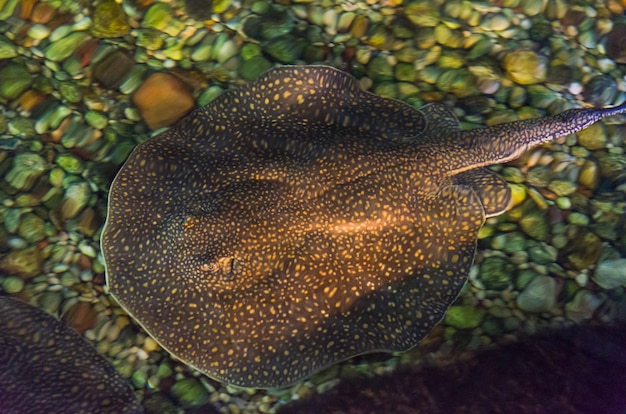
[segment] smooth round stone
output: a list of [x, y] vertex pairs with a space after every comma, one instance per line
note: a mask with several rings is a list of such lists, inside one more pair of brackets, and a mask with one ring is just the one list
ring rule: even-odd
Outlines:
[[101, 38], [112, 38], [125, 36], [130, 33], [130, 27], [127, 20], [127, 17], [121, 5], [114, 0], [101, 0], [98, 1], [93, 14], [93, 23], [91, 27], [91, 31], [94, 36]]
[[196, 378], [184, 378], [174, 383], [171, 388], [170, 391], [176, 400], [185, 408], [191, 408], [200, 406], [208, 402], [210, 398], [210, 394]]
[[547, 63], [545, 57], [538, 54], [531, 50], [522, 49], [518, 49], [506, 54], [501, 62], [508, 78], [522, 85], [529, 85], [539, 83], [545, 80], [547, 73]]
[[542, 241], [546, 239], [548, 235], [549, 231], [549, 227], [546, 215], [542, 211], [536, 210], [532, 210], [520, 218], [519, 223], [520, 227], [524, 233], [538, 240]]
[[591, 280], [595, 282], [601, 287], [605, 289], [613, 289], [622, 286], [626, 286], [626, 259], [617, 259], [613, 260], [608, 260], [600, 262], [596, 268]]
[[40, 24], [34, 24], [28, 31], [28, 36], [34, 39], [41, 40], [42, 40], [48, 37], [51, 32], [49, 28], [47, 26]]
[[603, 74], [593, 78], [584, 85], [583, 95], [585, 96], [585, 100], [596, 106], [605, 106], [613, 102], [617, 94], [617, 83], [613, 77], [607, 74]]
[[565, 305], [565, 314], [567, 318], [576, 322], [579, 323], [592, 318], [595, 311], [603, 304], [603, 300], [593, 293], [585, 290], [579, 290], [572, 300]]
[[484, 30], [489, 31], [503, 31], [509, 28], [511, 23], [508, 17], [502, 14], [494, 14], [489, 16], [481, 23], [479, 27]]
[[24, 280], [18, 277], [11, 276], [4, 279], [1, 284], [2, 288], [6, 293], [13, 294], [18, 293], [22, 291], [24, 287]]
[[586, 215], [578, 212], [572, 212], [568, 217], [568, 221], [570, 224], [582, 226], [588, 226], [590, 222], [590, 218]]
[[577, 184], [566, 180], [552, 180], [548, 185], [548, 189], [553, 192], [559, 197], [568, 196], [574, 193], [578, 188]]
[[554, 262], [557, 258], [558, 251], [553, 247], [548, 245], [542, 244], [536, 244], [528, 249], [529, 258], [535, 263], [543, 265], [546, 265]]
[[23, 191], [30, 190], [35, 183], [43, 174], [48, 168], [48, 164], [39, 154], [24, 153], [16, 155], [13, 163], [13, 168], [9, 171], [5, 177], [5, 179], [12, 187]]
[[444, 317], [444, 324], [460, 329], [470, 329], [479, 327], [486, 313], [485, 309], [472, 306], [463, 305], [461, 306], [451, 306], [446, 313]]
[[510, 286], [511, 276], [514, 270], [513, 264], [509, 262], [509, 260], [505, 258], [497, 256], [492, 256], [485, 259], [482, 265], [481, 263], [479, 276], [485, 288], [489, 290], [503, 290]]
[[581, 131], [576, 134], [578, 138], [578, 144], [591, 151], [603, 149], [606, 147], [607, 141], [606, 129], [602, 123], [596, 123], [592, 125]]
[[80, 31], [71, 33], [55, 41], [48, 46], [45, 51], [45, 58], [53, 62], [62, 62], [73, 54], [80, 46], [91, 38], [90, 34]]
[[238, 69], [238, 74], [243, 78], [247, 80], [254, 80], [258, 78], [262, 73], [269, 69], [274, 65], [261, 55], [257, 55], [252, 57], [241, 64]]
[[29, 213], [23, 216], [22, 216], [18, 231], [19, 236], [32, 243], [36, 243], [46, 238], [45, 229], [45, 224], [44, 220], [40, 217], [31, 213]]
[[74, 218], [87, 204], [92, 193], [89, 184], [84, 182], [80, 182], [69, 185], [65, 193], [61, 210], [61, 214], [64, 219]]
[[592, 189], [596, 189], [599, 184], [600, 180], [600, 172], [597, 164], [592, 160], [586, 160], [581, 168], [580, 173], [578, 179], [579, 184], [587, 187]]
[[0, 96], [11, 100], [17, 98], [25, 91], [29, 88], [32, 83], [32, 79], [31, 75], [24, 65], [14, 63], [10, 63], [0, 70], [0, 79], [3, 79], [0, 83]]
[[571, 201], [569, 198], [565, 197], [558, 197], [556, 200], [556, 205], [562, 210], [567, 210], [571, 209], [572, 205]]
[[71, 174], [80, 174], [82, 171], [82, 162], [78, 158], [71, 154], [67, 153], [63, 153], [58, 155], [55, 161], [62, 169]]
[[556, 303], [557, 284], [553, 277], [546, 276], [538, 276], [533, 279], [530, 282], [518, 296], [516, 300], [517, 305], [522, 311], [533, 313], [539, 313], [548, 311], [554, 307]]
[[151, 129], [155, 130], [172, 124], [189, 112], [195, 105], [195, 101], [190, 87], [173, 75], [165, 73], [154, 73], [138, 88], [133, 96], [133, 102], [137, 107], [144, 121]]
[[291, 35], [286, 35], [274, 38], [265, 43], [263, 48], [265, 52], [278, 61], [286, 64], [295, 62], [302, 54], [303, 50], [303, 45], [300, 40]]

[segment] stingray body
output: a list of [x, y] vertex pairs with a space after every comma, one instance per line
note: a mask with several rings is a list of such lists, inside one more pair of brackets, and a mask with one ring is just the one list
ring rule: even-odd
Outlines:
[[0, 296], [0, 387], [0, 412], [8, 414], [86, 413], [143, 413], [143, 409], [137, 400], [128, 382], [92, 347], [70, 327], [65, 325], [50, 315], [24, 302], [4, 296]]
[[416, 345], [442, 317], [463, 286], [474, 258], [477, 232], [487, 218], [504, 212], [511, 196], [505, 181], [483, 167], [513, 159], [529, 148], [581, 129], [606, 116], [623, 112], [626, 106], [608, 109], [575, 109], [550, 118], [523, 121], [463, 132], [451, 111], [439, 104], [418, 109], [362, 91], [354, 78], [334, 68], [319, 66], [274, 68], [249, 86], [227, 92], [173, 127], [136, 148], [113, 182], [109, 197], [109, 212], [102, 239], [109, 289], [123, 307], [169, 352], [213, 378], [245, 387], [285, 386], [339, 361], [368, 352], [406, 350]]

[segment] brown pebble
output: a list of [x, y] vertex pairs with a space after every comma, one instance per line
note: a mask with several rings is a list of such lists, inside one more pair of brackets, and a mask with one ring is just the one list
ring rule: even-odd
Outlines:
[[37, 3], [34, 7], [31, 16], [31, 20], [33, 23], [46, 24], [54, 17], [56, 13], [56, 9], [48, 3]]
[[92, 304], [85, 302], [77, 302], [63, 315], [62, 320], [77, 331], [81, 336], [87, 330], [93, 328], [95, 325], [97, 317], [97, 312]]
[[105, 87], [108, 89], [113, 89], [118, 87], [124, 78], [125, 78], [135, 65], [134, 61], [127, 56], [124, 52], [118, 50], [111, 53], [95, 64], [93, 70], [93, 77]]
[[81, 64], [82, 67], [85, 67], [89, 65], [93, 56], [98, 48], [100, 41], [96, 37], [85, 42], [79, 46], [76, 52], [76, 55]]
[[607, 37], [606, 46], [606, 52], [607, 56], [613, 60], [618, 63], [626, 63], [626, 24], [615, 24], [612, 30], [608, 33]]
[[195, 100], [191, 92], [191, 88], [174, 76], [166, 73], [154, 73], [139, 87], [133, 96], [133, 100], [146, 124], [153, 130], [168, 126], [174, 123], [188, 113], [195, 105]]
[[36, 0], [22, 0], [20, 6], [20, 10], [19, 15], [20, 19], [24, 20], [28, 20], [32, 13]]
[[78, 223], [77, 230], [81, 233], [89, 237], [93, 236], [102, 224], [102, 219], [100, 215], [94, 208], [87, 208], [82, 214]]
[[20, 109], [27, 111], [30, 111], [38, 105], [45, 99], [46, 95], [42, 92], [31, 89], [22, 94], [18, 100]]

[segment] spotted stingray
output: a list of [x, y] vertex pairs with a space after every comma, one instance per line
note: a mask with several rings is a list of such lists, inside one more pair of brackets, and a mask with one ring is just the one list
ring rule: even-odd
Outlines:
[[22, 301], [5, 296], [0, 296], [0, 412], [14, 414], [59, 413], [142, 413], [143, 409], [137, 400], [128, 382], [74, 330], [42, 311]]
[[114, 297], [163, 347], [189, 365], [218, 380], [247, 387], [275, 387], [287, 385], [335, 363], [360, 354], [378, 351], [404, 351], [416, 345], [439, 321], [464, 284], [476, 251], [477, 232], [487, 218], [504, 212], [511, 197], [506, 183], [484, 166], [513, 160], [532, 147], [584, 128], [606, 116], [626, 112], [626, 105], [604, 109], [573, 109], [553, 117], [520, 121], [486, 128], [461, 131], [457, 118], [444, 105], [430, 104], [418, 110], [406, 104], [362, 91], [353, 76], [323, 65], [274, 68], [246, 87], [226, 92], [210, 104], [192, 113], [172, 128], [137, 147], [115, 178], [109, 196], [109, 212], [102, 239], [108, 286]]

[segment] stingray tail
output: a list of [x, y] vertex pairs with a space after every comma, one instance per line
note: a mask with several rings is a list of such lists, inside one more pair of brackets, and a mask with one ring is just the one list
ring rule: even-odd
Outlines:
[[507, 162], [517, 158], [524, 152], [529, 149], [563, 136], [579, 131], [606, 117], [619, 114], [626, 113], [626, 101], [618, 106], [610, 108], [585, 108], [571, 109], [550, 117], [524, 120], [497, 125], [487, 128], [481, 128], [464, 131], [460, 131], [459, 147], [459, 153], [466, 154], [466, 157], [459, 157], [458, 162], [449, 165], [451, 170], [450, 175], [478, 167]]

